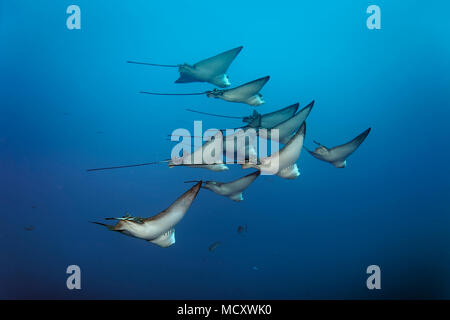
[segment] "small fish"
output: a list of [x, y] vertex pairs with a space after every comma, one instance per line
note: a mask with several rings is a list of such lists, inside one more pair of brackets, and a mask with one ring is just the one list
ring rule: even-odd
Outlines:
[[207, 82], [222, 88], [230, 86], [230, 82], [227, 74], [226, 73], [229, 67], [238, 54], [239, 54], [243, 47], [239, 45], [239, 47], [226, 51], [214, 56], [195, 63], [193, 66], [186, 63], [173, 65], [151, 63], [131, 61], [126, 61], [129, 63], [153, 66], [178, 68], [180, 76], [175, 82], [176, 83]]
[[238, 226], [237, 231], [238, 234], [243, 234], [241, 233], [247, 232], [247, 224], [243, 225], [245, 226]]
[[253, 265], [252, 270], [258, 271], [260, 269], [258, 267], [254, 266]]
[[25, 230], [28, 231], [33, 231], [34, 230], [34, 226], [31, 225], [29, 226], [24, 227]]
[[209, 246], [208, 250], [211, 252], [215, 250], [217, 247], [218, 246], [222, 243], [218, 241], [216, 242], [215, 242]]
[[139, 93], [152, 95], [175, 96], [182, 96], [205, 95], [209, 98], [221, 99], [230, 102], [247, 104], [253, 106], [258, 106], [264, 104], [265, 102], [262, 95], [260, 91], [264, 86], [270, 78], [270, 76], [267, 76], [260, 78], [241, 85], [237, 87], [229, 89], [219, 89], [215, 88], [211, 90], [203, 92], [185, 93], [168, 93], [154, 92], [142, 91]]
[[35, 209], [38, 207], [36, 205], [32, 205], [32, 208]]

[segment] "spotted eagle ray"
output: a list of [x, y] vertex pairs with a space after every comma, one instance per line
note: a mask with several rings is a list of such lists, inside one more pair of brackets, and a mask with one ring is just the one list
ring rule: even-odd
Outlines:
[[[224, 171], [229, 170], [229, 167], [223, 163], [203, 163], [205, 153], [208, 149], [214, 143], [214, 139], [211, 139], [195, 150], [191, 153], [183, 154], [182, 156], [175, 159], [170, 159], [169, 163], [169, 167], [172, 168], [178, 166], [184, 166], [194, 168], [201, 168], [213, 171]], [[202, 162], [196, 163], [195, 159], [202, 159]]]
[[[260, 175], [261, 171], [256, 171], [245, 176], [233, 181], [225, 183], [221, 182], [213, 181], [207, 181], [203, 183], [202, 188], [204, 188], [214, 192], [215, 193], [227, 197], [232, 200], [238, 202], [244, 200], [242, 192], [247, 189]], [[197, 181], [185, 181], [188, 182], [199, 182]]]
[[291, 118], [295, 114], [299, 107], [299, 103], [295, 103], [287, 107], [265, 114], [261, 114], [254, 110], [252, 114], [248, 116], [242, 117], [231, 116], [214, 114], [190, 109], [186, 109], [187, 111], [207, 115], [227, 118], [238, 119], [242, 119], [243, 122], [248, 123], [248, 125], [242, 128], [250, 127], [251, 128], [261, 128], [270, 129], [279, 124]]
[[178, 69], [180, 76], [174, 83], [206, 82], [207, 82], [222, 88], [230, 86], [230, 82], [226, 73], [229, 67], [244, 46], [240, 46], [217, 55], [198, 62], [193, 65], [187, 63], [175, 65], [165, 65], [132, 61], [126, 61], [130, 63], [163, 67], [173, 67]]
[[115, 225], [109, 225], [98, 222], [92, 222], [104, 226], [109, 230], [119, 232], [125, 235], [145, 240], [161, 247], [169, 247], [175, 243], [175, 225], [183, 218], [199, 191], [203, 181], [200, 181], [187, 191], [170, 205], [167, 209], [156, 215], [148, 218], [133, 217], [129, 215], [119, 218], [106, 218], [106, 220], [119, 220]]
[[[297, 110], [299, 103], [290, 106], [281, 110], [276, 111], [266, 115], [254, 114], [250, 123], [245, 126], [233, 129], [234, 130], [247, 130], [251, 128], [258, 129], [267, 129], [270, 131], [258, 130], [256, 133], [261, 137], [265, 139], [271, 139], [272, 135], [270, 130], [274, 129], [278, 130], [278, 141], [285, 145], [308, 117], [314, 105], [314, 101], [313, 101], [296, 114], [294, 115], [295, 111], [292, 114], [292, 110]], [[220, 129], [220, 131], [226, 131], [226, 129]], [[290, 117], [286, 118], [287, 115], [291, 115]], [[269, 118], [264, 119], [265, 115]], [[276, 121], [283, 120], [280, 122]]]
[[[212, 171], [225, 171], [230, 169], [224, 162], [210, 163], [204, 162], [205, 152], [213, 151], [213, 147], [214, 139], [211, 139], [195, 150], [191, 153], [187, 153], [173, 159], [160, 160], [152, 162], [133, 164], [122, 165], [107, 167], [94, 168], [85, 170], [89, 172], [136, 167], [167, 163], [170, 168], [182, 166], [186, 167], [206, 169]], [[245, 134], [241, 131], [239, 131], [234, 134], [225, 136], [222, 137], [223, 155], [226, 156], [232, 155], [237, 159], [241, 159], [245, 160], [252, 159], [257, 159], [257, 152], [255, 143], [250, 143], [247, 138], [244, 141], [244, 148], [242, 149], [238, 147], [238, 143], [236, 138], [238, 135]], [[228, 154], [226, 150], [227, 139], [234, 139], [234, 153]], [[201, 163], [196, 163], [195, 159], [202, 159]]]
[[220, 99], [230, 102], [241, 103], [247, 104], [253, 106], [258, 106], [265, 103], [262, 96], [259, 92], [262, 88], [267, 82], [270, 78], [270, 76], [265, 76], [267, 77], [260, 78], [231, 89], [219, 89], [215, 88], [209, 91], [193, 93], [162, 93], [142, 91], [139, 93], [154, 95], [178, 95], [176, 96], [185, 95], [205, 95], [209, 98], [213, 98]]
[[[314, 105], [314, 101], [313, 101], [302, 109], [295, 115], [270, 129], [278, 130], [278, 141], [285, 145], [298, 130], [305, 121], [309, 115]], [[267, 139], [271, 139], [271, 131], [265, 131], [263, 130], [258, 132], [259, 136]]]
[[[214, 137], [215, 138], [208, 141], [198, 148], [193, 152], [169, 161], [169, 167], [184, 166], [195, 168], [202, 168], [214, 171], [224, 171], [229, 170], [228, 166], [223, 163], [213, 163], [211, 164], [204, 162], [205, 156], [216, 152], [212, 148], [214, 147], [215, 139], [220, 138], [221, 133], [217, 133]], [[245, 133], [242, 129], [230, 135], [222, 136], [222, 154], [228, 159], [230, 155], [235, 159], [244, 161], [245, 160], [253, 159], [256, 161], [258, 157], [256, 146], [256, 144], [251, 142], [250, 139], [245, 139]], [[232, 147], [234, 152], [227, 152], [228, 144], [232, 140]], [[243, 136], [243, 146], [238, 143], [239, 136]], [[202, 163], [195, 163], [195, 159], [202, 159]]]
[[[261, 130], [255, 131], [259, 136], [265, 139], [271, 139], [272, 137], [271, 130], [273, 129], [278, 130], [278, 141], [282, 143], [282, 144], [286, 144], [297, 131], [306, 120], [310, 113], [314, 105], [314, 101], [313, 101], [302, 109], [299, 112], [288, 119], [268, 129], [270, 131]], [[234, 129], [234, 130], [238, 130], [240, 129], [244, 131], [250, 129], [252, 125], [249, 125], [242, 127]], [[256, 127], [261, 128], [260, 124], [257, 124]], [[270, 120], [265, 122], [270, 125]], [[298, 104], [290, 106], [290, 107], [294, 106], [298, 107]], [[279, 119], [282, 117], [276, 117], [274, 119]], [[263, 117], [258, 117], [260, 121]], [[256, 152], [252, 149], [249, 150]], [[225, 136], [228, 138], [229, 136]]]
[[366, 138], [370, 132], [372, 128], [368, 128], [351, 141], [342, 145], [337, 146], [332, 148], [328, 148], [319, 143], [314, 141], [318, 146], [313, 152], [305, 148], [308, 152], [316, 158], [323, 161], [330, 163], [337, 168], [346, 168], [346, 158], [352, 154], [362, 143]]
[[303, 144], [306, 131], [306, 122], [304, 122], [295, 135], [287, 142], [283, 148], [269, 156], [261, 159], [259, 164], [246, 163], [242, 165], [242, 169], [251, 168], [255, 168], [267, 174], [274, 174], [286, 179], [296, 179], [300, 174], [296, 163], [300, 155]]
[[291, 118], [295, 114], [299, 107], [299, 103], [295, 103], [287, 107], [265, 114], [260, 114], [255, 110], [253, 111], [253, 115], [248, 117], [244, 117], [243, 121], [249, 123], [249, 124], [256, 121], [257, 125], [258, 123], [258, 128], [270, 129], [274, 127], [278, 124]]

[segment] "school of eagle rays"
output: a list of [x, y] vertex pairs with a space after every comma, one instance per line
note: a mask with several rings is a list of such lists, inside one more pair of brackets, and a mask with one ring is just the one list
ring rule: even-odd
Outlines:
[[[193, 186], [178, 198], [165, 210], [153, 216], [145, 218], [132, 216], [128, 214], [122, 217], [110, 218], [104, 220], [113, 220], [117, 223], [113, 225], [97, 222], [92, 222], [104, 226], [109, 230], [133, 237], [145, 240], [161, 247], [169, 247], [175, 243], [175, 227], [187, 212], [201, 188], [206, 189], [235, 201], [244, 201], [243, 192], [260, 177], [262, 173], [276, 175], [284, 179], [296, 179], [300, 174], [297, 163], [303, 148], [316, 159], [327, 162], [337, 168], [345, 168], [347, 158], [359, 147], [369, 134], [371, 128], [367, 129], [354, 138], [340, 145], [332, 147], [327, 147], [316, 141], [312, 140], [317, 146], [314, 150], [310, 150], [303, 146], [306, 133], [306, 121], [314, 105], [314, 101], [298, 111], [299, 107], [298, 103], [286, 107], [266, 114], [259, 114], [255, 109], [251, 115], [242, 118], [208, 113], [200, 111], [188, 110], [202, 114], [232, 118], [240, 118], [246, 125], [240, 128], [244, 131], [250, 129], [267, 129], [258, 131], [260, 138], [271, 140], [271, 129], [277, 129], [278, 135], [277, 139], [283, 146], [277, 151], [254, 162], [245, 162], [240, 164], [243, 169], [252, 168], [257, 170], [236, 180], [227, 182], [194, 180], [184, 182], [194, 182]], [[228, 68], [244, 47], [240, 46], [203, 60], [191, 65], [187, 63], [174, 65], [168, 65], [131, 61], [126, 62], [136, 64], [172, 68], [177, 68], [180, 75], [174, 83], [206, 82], [220, 88], [203, 92], [185, 93], [165, 93], [141, 91], [141, 93], [150, 95], [187, 96], [204, 95], [209, 98], [221, 99], [230, 102], [247, 104], [251, 106], [258, 106], [266, 102], [260, 92], [269, 80], [271, 76], [265, 76], [232, 88], [227, 72]], [[199, 153], [203, 153], [206, 148], [215, 139], [211, 139], [202, 146], [190, 154], [184, 155], [175, 161], [172, 159], [153, 162], [92, 169], [86, 171], [93, 171], [133, 167], [167, 162], [169, 167], [182, 166], [206, 169], [213, 171], [224, 171], [229, 169], [225, 163], [195, 163], [191, 160]], [[243, 152], [246, 156], [256, 152], [246, 143]], [[223, 143], [230, 139], [235, 140], [235, 135], [223, 135]]]

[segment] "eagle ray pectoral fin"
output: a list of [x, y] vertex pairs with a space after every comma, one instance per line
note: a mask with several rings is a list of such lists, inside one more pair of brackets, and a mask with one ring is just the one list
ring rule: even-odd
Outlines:
[[278, 174], [281, 177], [288, 179], [296, 179], [300, 174], [296, 163], [294, 163], [294, 164], [280, 170]]
[[249, 162], [245, 162], [247, 163], [242, 163], [241, 166], [242, 169], [254, 168], [260, 170], [260, 166], [256, 164], [256, 165]]
[[181, 73], [178, 79], [173, 82], [176, 83], [185, 83], [196, 82], [200, 82], [199, 80], [187, 74], [183, 73]]
[[176, 242], [175, 237], [175, 229], [173, 228], [168, 231], [157, 238], [153, 240], [149, 240], [149, 242], [150, 242], [163, 248], [164, 248], [168, 247], [172, 245]]
[[294, 135], [295, 134], [291, 134], [291, 135], [283, 137], [280, 140], [279, 138], [279, 142], [283, 144], [287, 144], [289, 141]]

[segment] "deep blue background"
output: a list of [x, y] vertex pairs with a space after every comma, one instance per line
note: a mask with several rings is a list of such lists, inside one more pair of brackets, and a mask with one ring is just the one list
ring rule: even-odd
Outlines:
[[[0, 298], [450, 298], [449, 174], [450, 30], [448, 1], [210, 1], [1, 1], [0, 6], [0, 251]], [[248, 173], [235, 166], [225, 174], [186, 168], [169, 169], [164, 165], [86, 174], [86, 168], [167, 159], [172, 146], [165, 136], [177, 127], [192, 129], [194, 120], [204, 119], [204, 128], [239, 126], [240, 121], [202, 116], [183, 111], [187, 107], [225, 114], [243, 116], [252, 113], [252, 107], [199, 97], [157, 97], [137, 94], [141, 90], [184, 92], [212, 89], [208, 84], [175, 85], [176, 70], [125, 64], [130, 59], [172, 64], [187, 62], [191, 63], [240, 45], [245, 47], [228, 71], [234, 86], [270, 74], [271, 79], [262, 92], [267, 103], [257, 109], [261, 114], [299, 101], [302, 107], [315, 98], [316, 104], [308, 121], [306, 145], [311, 148], [313, 138], [329, 146], [346, 142], [370, 126], [373, 130], [359, 150], [347, 161], [347, 169], [337, 169], [302, 152], [299, 162], [301, 176], [293, 182], [276, 177], [260, 177], [245, 194], [245, 202], [237, 203], [203, 190], [177, 228], [175, 246], [165, 249], [102, 229], [87, 222], [126, 213], [150, 217], [165, 208], [189, 187], [182, 181], [199, 178], [226, 181]], [[382, 290], [376, 292], [365, 289], [366, 269], [372, 263], [382, 267]], [[82, 291], [66, 290], [66, 267], [72, 263], [82, 267]], [[381, 6], [382, 30], [366, 29], [366, 7], [372, 3]], [[66, 29], [66, 7], [74, 3], [81, 7], [82, 30]], [[236, 233], [237, 226], [247, 223], [249, 232], [241, 236]], [[223, 242], [212, 254], [207, 248], [215, 240]], [[32, 232], [23, 230], [28, 225], [36, 226]]]

